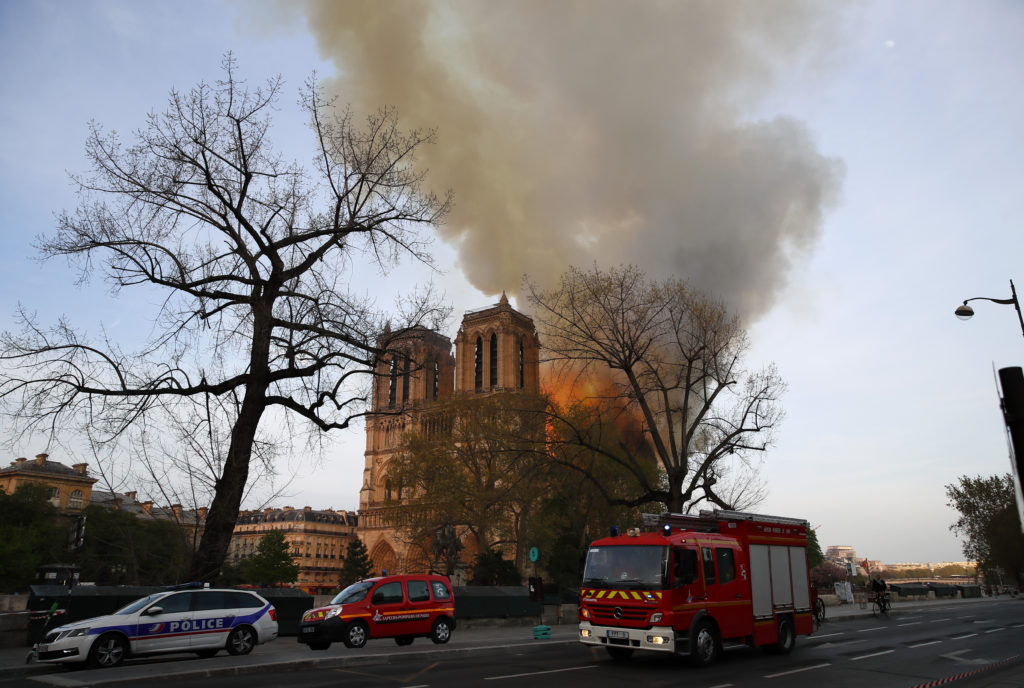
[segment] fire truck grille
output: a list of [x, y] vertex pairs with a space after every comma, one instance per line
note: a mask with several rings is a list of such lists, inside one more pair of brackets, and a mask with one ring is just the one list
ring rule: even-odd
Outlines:
[[596, 620], [606, 621], [645, 622], [651, 610], [643, 608], [620, 607], [591, 607], [591, 613]]

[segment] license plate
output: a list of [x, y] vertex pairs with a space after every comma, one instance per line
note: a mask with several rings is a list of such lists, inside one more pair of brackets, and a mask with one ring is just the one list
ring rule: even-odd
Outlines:
[[303, 633], [311, 633], [316, 631], [315, 627], [303, 627], [302, 630]]
[[605, 635], [609, 638], [622, 639], [628, 639], [629, 635], [627, 631], [607, 630]]

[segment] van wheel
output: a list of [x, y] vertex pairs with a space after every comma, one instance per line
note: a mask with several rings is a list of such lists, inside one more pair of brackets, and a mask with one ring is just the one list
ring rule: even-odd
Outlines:
[[235, 628], [230, 634], [226, 643], [226, 648], [229, 654], [234, 655], [245, 655], [251, 652], [255, 646], [257, 639], [254, 631], [250, 626], [243, 625]]
[[401, 636], [394, 639], [397, 645], [402, 646], [407, 646], [412, 644], [414, 640], [414, 636]]
[[435, 644], [444, 644], [448, 642], [451, 636], [451, 622], [446, 618], [438, 618], [433, 625], [430, 637]]
[[784, 617], [779, 620], [778, 631], [778, 640], [775, 644], [770, 646], [771, 652], [782, 655], [789, 654], [795, 646], [796, 638], [792, 620], [788, 617]]
[[125, 638], [115, 633], [108, 633], [100, 636], [93, 644], [88, 656], [88, 664], [94, 668], [107, 668], [116, 666], [122, 662], [128, 651], [128, 647]]
[[718, 657], [719, 645], [717, 634], [714, 627], [710, 622], [705, 620], [698, 623], [691, 641], [690, 656], [691, 663], [700, 668], [714, 663]]
[[345, 634], [343, 643], [350, 649], [358, 649], [364, 647], [368, 639], [368, 630], [365, 624], [359, 621], [354, 621], [348, 627]]
[[633, 654], [634, 650], [629, 648], [627, 648], [608, 646], [606, 650], [613, 660], [620, 661], [626, 661], [630, 659]]

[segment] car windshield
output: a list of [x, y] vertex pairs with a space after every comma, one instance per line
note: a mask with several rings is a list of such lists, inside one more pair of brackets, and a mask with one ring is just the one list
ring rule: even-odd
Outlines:
[[167, 594], [165, 593], [157, 593], [139, 599], [112, 613], [115, 615], [131, 614], [140, 610], [149, 604]]
[[357, 602], [363, 600], [366, 596], [367, 592], [373, 587], [373, 581], [360, 581], [349, 586], [336, 595], [332, 600], [330, 604], [343, 604]]
[[591, 547], [588, 553], [584, 574], [583, 585], [588, 586], [633, 589], [664, 589], [665, 585], [668, 557], [668, 548], [660, 545], [624, 545], [616, 546]]

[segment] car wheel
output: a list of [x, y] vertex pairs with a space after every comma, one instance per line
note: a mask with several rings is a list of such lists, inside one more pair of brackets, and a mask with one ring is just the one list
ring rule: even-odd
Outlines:
[[128, 645], [123, 636], [115, 633], [102, 634], [93, 644], [88, 655], [88, 664], [95, 668], [107, 668], [116, 666], [122, 662], [128, 653]]
[[362, 648], [366, 643], [368, 639], [368, 630], [365, 624], [359, 621], [355, 621], [350, 624], [345, 633], [344, 642], [347, 648], [356, 649]]
[[328, 641], [322, 641], [320, 642], [312, 642], [308, 643], [309, 649], [317, 651], [326, 650], [330, 647], [331, 643]]
[[401, 636], [394, 639], [397, 645], [402, 646], [407, 646], [412, 644], [414, 640], [414, 636]]
[[620, 661], [625, 661], [630, 659], [633, 654], [634, 650], [629, 648], [608, 646], [606, 650], [613, 660]]
[[430, 636], [432, 641], [436, 644], [443, 644], [449, 642], [451, 635], [451, 622], [446, 618], [439, 618], [434, 622]]
[[251, 652], [256, 645], [257, 639], [255, 632], [251, 627], [242, 625], [235, 628], [230, 634], [227, 641], [226, 646], [227, 651], [232, 655], [245, 655]]
[[205, 649], [196, 651], [196, 654], [201, 658], [212, 658], [218, 653], [219, 649], [213, 648], [209, 649]]
[[778, 634], [778, 639], [776, 643], [770, 647], [774, 653], [784, 655], [790, 653], [795, 646], [796, 638], [792, 620], [787, 617], [779, 619]]
[[696, 666], [703, 667], [714, 663], [718, 656], [719, 645], [716, 631], [713, 625], [705, 620], [698, 624], [691, 640], [690, 655], [691, 662]]

